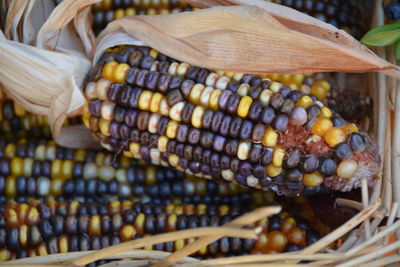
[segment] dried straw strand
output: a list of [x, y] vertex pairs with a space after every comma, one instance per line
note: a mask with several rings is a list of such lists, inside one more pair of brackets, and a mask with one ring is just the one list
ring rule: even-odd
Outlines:
[[[360, 211], [364, 209], [363, 204], [364, 203], [348, 199], [338, 198], [335, 200], [335, 204], [345, 207], [352, 208], [357, 210]], [[375, 218], [384, 218], [383, 213], [381, 213], [377, 211], [378, 212], [375, 212], [371, 215]]]
[[[364, 210], [368, 208], [369, 205], [368, 200], [368, 185], [366, 179], [362, 179], [362, 185], [361, 190], [362, 188], [362, 202]], [[371, 231], [370, 222], [369, 218], [365, 218], [367, 219], [364, 221], [365, 231], [365, 238], [368, 240], [371, 236]]]
[[252, 239], [257, 239], [257, 233], [253, 230], [246, 230], [230, 227], [223, 226], [221, 227], [204, 227], [192, 229], [189, 229], [173, 232], [152, 236], [144, 237], [143, 238], [126, 242], [96, 251], [73, 260], [68, 263], [79, 266], [83, 266], [89, 263], [96, 261], [123, 251], [131, 250], [143, 247], [150, 245], [172, 241], [180, 239], [187, 239], [201, 236], [216, 235], [245, 238]]
[[379, 259], [376, 260], [368, 263], [362, 264], [361, 263], [360, 267], [377, 267], [386, 266], [389, 264], [395, 263], [399, 263], [400, 261], [400, 255], [392, 255], [394, 256], [389, 256]]

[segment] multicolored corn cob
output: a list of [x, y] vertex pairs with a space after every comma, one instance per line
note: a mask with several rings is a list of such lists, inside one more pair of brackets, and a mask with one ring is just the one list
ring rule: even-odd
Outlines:
[[230, 181], [251, 187], [269, 189], [288, 195], [298, 195], [305, 191], [318, 192], [323, 185], [335, 190], [347, 191], [359, 186], [361, 178], [365, 178], [371, 183], [378, 177], [379, 160], [375, 144], [353, 124], [348, 124], [313, 96], [304, 94], [281, 84], [255, 75], [237, 74], [231, 78], [219, 75], [215, 72], [173, 60], [148, 47], [127, 46], [104, 54], [90, 74], [85, 93], [89, 103], [82, 118], [86, 126], [93, 131], [93, 136], [106, 148], [113, 151], [123, 151], [126, 156], [137, 158], [156, 165], [170, 166], [195, 176]]
[[[46, 116], [34, 114], [28, 112], [22, 107], [12, 100], [6, 97], [0, 88], [0, 132], [2, 137], [27, 137], [44, 138], [51, 139], [51, 133], [49, 125]], [[82, 123], [78, 116], [74, 118], [69, 118], [65, 120], [64, 125], [74, 125]]]
[[[129, 201], [121, 202], [115, 201], [108, 204], [80, 204], [76, 202], [60, 202], [11, 204], [0, 206], [0, 261], [5, 261], [15, 258], [104, 248], [116, 244], [145, 236], [185, 229], [209, 226], [219, 226], [227, 223], [236, 217], [248, 211], [248, 207], [244, 209], [226, 206], [204, 205], [158, 205], [135, 203]], [[262, 227], [262, 232], [257, 241], [237, 238], [223, 238], [200, 250], [195, 256], [202, 257], [251, 254], [258, 253], [274, 253], [299, 250], [313, 243], [319, 239], [320, 235], [311, 225], [308, 221], [292, 216], [287, 211], [264, 219], [249, 227]], [[158, 244], [144, 248], [172, 252], [183, 247], [193, 240], [176, 240], [178, 241]]]
[[93, 30], [97, 33], [106, 27], [107, 24], [116, 19], [121, 18], [125, 16], [138, 15], [151, 15], [162, 14], [177, 13], [185, 11], [189, 11], [193, 9], [185, 2], [183, 2], [176, 0], [104, 0], [93, 5]]
[[287, 6], [297, 10], [342, 29], [353, 35], [357, 39], [361, 38], [365, 31], [362, 19], [362, 14], [359, 8], [351, 3], [351, 1], [345, 0], [266, 0]]
[[117, 157], [112, 153], [106, 151], [66, 149], [56, 145], [53, 141], [43, 141], [20, 139], [16, 141], [0, 138], [0, 202], [9, 201], [25, 202], [33, 199], [54, 200], [107, 201], [118, 199], [130, 199], [143, 200], [162, 203], [222, 204], [239, 205], [246, 205], [250, 203], [272, 204], [274, 196], [265, 192], [252, 192], [231, 183], [224, 183], [216, 184], [211, 181], [188, 176], [181, 172], [163, 167], [141, 165], [138, 161], [122, 156]]

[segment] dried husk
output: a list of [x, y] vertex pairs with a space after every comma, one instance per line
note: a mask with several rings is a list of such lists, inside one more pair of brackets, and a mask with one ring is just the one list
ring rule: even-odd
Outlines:
[[[319, 23], [315, 25], [310, 34], [309, 28], [296, 25], [303, 30], [290, 29], [281, 23], [262, 8], [254, 6], [228, 6], [224, 7], [215, 7], [197, 11], [157, 16], [139, 16], [125, 17], [109, 24], [99, 37], [94, 62], [105, 49], [104, 43], [114, 45], [119, 41], [112, 34], [123, 32], [171, 57], [199, 66], [218, 70], [251, 73], [261, 73], [272, 72], [279, 73], [334, 72], [361, 72], [380, 71], [395, 77], [400, 77], [398, 67], [380, 58], [364, 47], [355, 40], [337, 30], [337, 36], [344, 36], [336, 41], [320, 38], [331, 31]], [[318, 36], [316, 28], [321, 32]], [[253, 1], [257, 3], [263, 1]]]

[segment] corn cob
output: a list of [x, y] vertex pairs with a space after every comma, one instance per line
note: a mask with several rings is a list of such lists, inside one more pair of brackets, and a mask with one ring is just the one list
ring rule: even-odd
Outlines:
[[245, 205], [249, 203], [272, 204], [274, 200], [273, 195], [264, 193], [255, 193], [230, 183], [224, 183], [216, 184], [211, 181], [188, 176], [183, 173], [162, 167], [149, 166], [143, 165], [136, 161], [123, 156], [117, 157], [107, 151], [81, 150], [66, 149], [55, 145], [53, 141], [43, 141], [20, 139], [16, 142], [0, 138], [0, 203], [7, 201], [25, 202], [32, 199], [55, 200], [103, 201], [117, 199], [133, 199], [163, 203], [191, 203], [195, 204], [204, 203], [217, 203], [235, 205]]
[[[76, 202], [62, 202], [10, 204], [1, 206], [0, 221], [0, 262], [15, 258], [94, 249], [98, 249], [145, 236], [191, 228], [222, 225], [247, 211], [248, 207], [241, 209], [236, 207], [209, 205], [155, 205], [129, 201], [121, 202], [114, 201], [108, 204], [80, 204]], [[262, 227], [262, 232], [257, 241], [235, 238], [223, 238], [200, 250], [195, 256], [200, 257], [262, 253], [274, 253], [286, 251], [296, 251], [314, 242], [319, 239], [319, 232], [313, 229], [308, 221], [292, 216], [287, 212], [264, 219], [249, 227]], [[180, 249], [192, 240], [179, 240], [147, 247], [146, 249], [173, 251]]]
[[273, 2], [287, 6], [302, 12], [306, 14], [328, 23], [334, 26], [342, 29], [353, 35], [354, 37], [360, 39], [365, 32], [365, 29], [362, 23], [363, 22], [362, 15], [360, 9], [349, 1], [345, 0], [271, 0], [266, 0], [272, 2]]
[[147, 0], [143, 1], [139, 0], [126, 0], [122, 1], [112, 0], [104, 0], [95, 4], [94, 4], [92, 9], [93, 13], [93, 28], [96, 33], [100, 32], [101, 30], [105, 28], [107, 24], [116, 19], [121, 18], [125, 16], [138, 15], [149, 15], [162, 14], [177, 13], [185, 11], [192, 10], [192, 9], [187, 3], [175, 0]]
[[371, 183], [378, 177], [379, 161], [374, 143], [353, 124], [347, 124], [313, 96], [308, 96], [281, 84], [253, 75], [243, 74], [230, 78], [205, 69], [172, 60], [150, 48], [129, 46], [104, 54], [88, 77], [85, 93], [89, 103], [83, 114], [84, 124], [93, 131], [93, 136], [106, 148], [113, 151], [124, 151], [125, 155], [143, 160], [156, 165], [171, 166], [181, 171], [201, 177], [232, 181], [246, 186], [273, 190], [286, 195], [299, 195], [305, 190], [309, 192], [319, 192], [324, 185], [332, 189], [346, 191], [359, 186], [363, 176]]
[[[4, 93], [0, 89], [0, 131], [3, 137], [5, 136], [12, 137], [25, 137], [46, 138], [51, 139], [51, 133], [49, 125], [46, 116], [33, 114], [27, 111], [22, 107], [12, 100], [7, 98]], [[81, 122], [80, 117], [74, 118], [68, 118], [64, 123], [64, 125], [75, 125]]]

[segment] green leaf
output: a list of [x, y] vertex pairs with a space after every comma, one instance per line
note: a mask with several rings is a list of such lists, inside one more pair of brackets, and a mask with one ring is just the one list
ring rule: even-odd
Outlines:
[[363, 37], [361, 41], [365, 44], [369, 46], [385, 46], [393, 43], [400, 39], [400, 29], [396, 29], [398, 30], [379, 32], [371, 35], [367, 37]]
[[397, 41], [395, 47], [395, 56], [397, 60], [400, 60], [400, 41]]
[[370, 30], [365, 34], [363, 38], [367, 37], [376, 33], [377, 33], [385, 31], [392, 31], [398, 29], [400, 29], [400, 20], [399, 20], [392, 24], [388, 24], [375, 27]]

